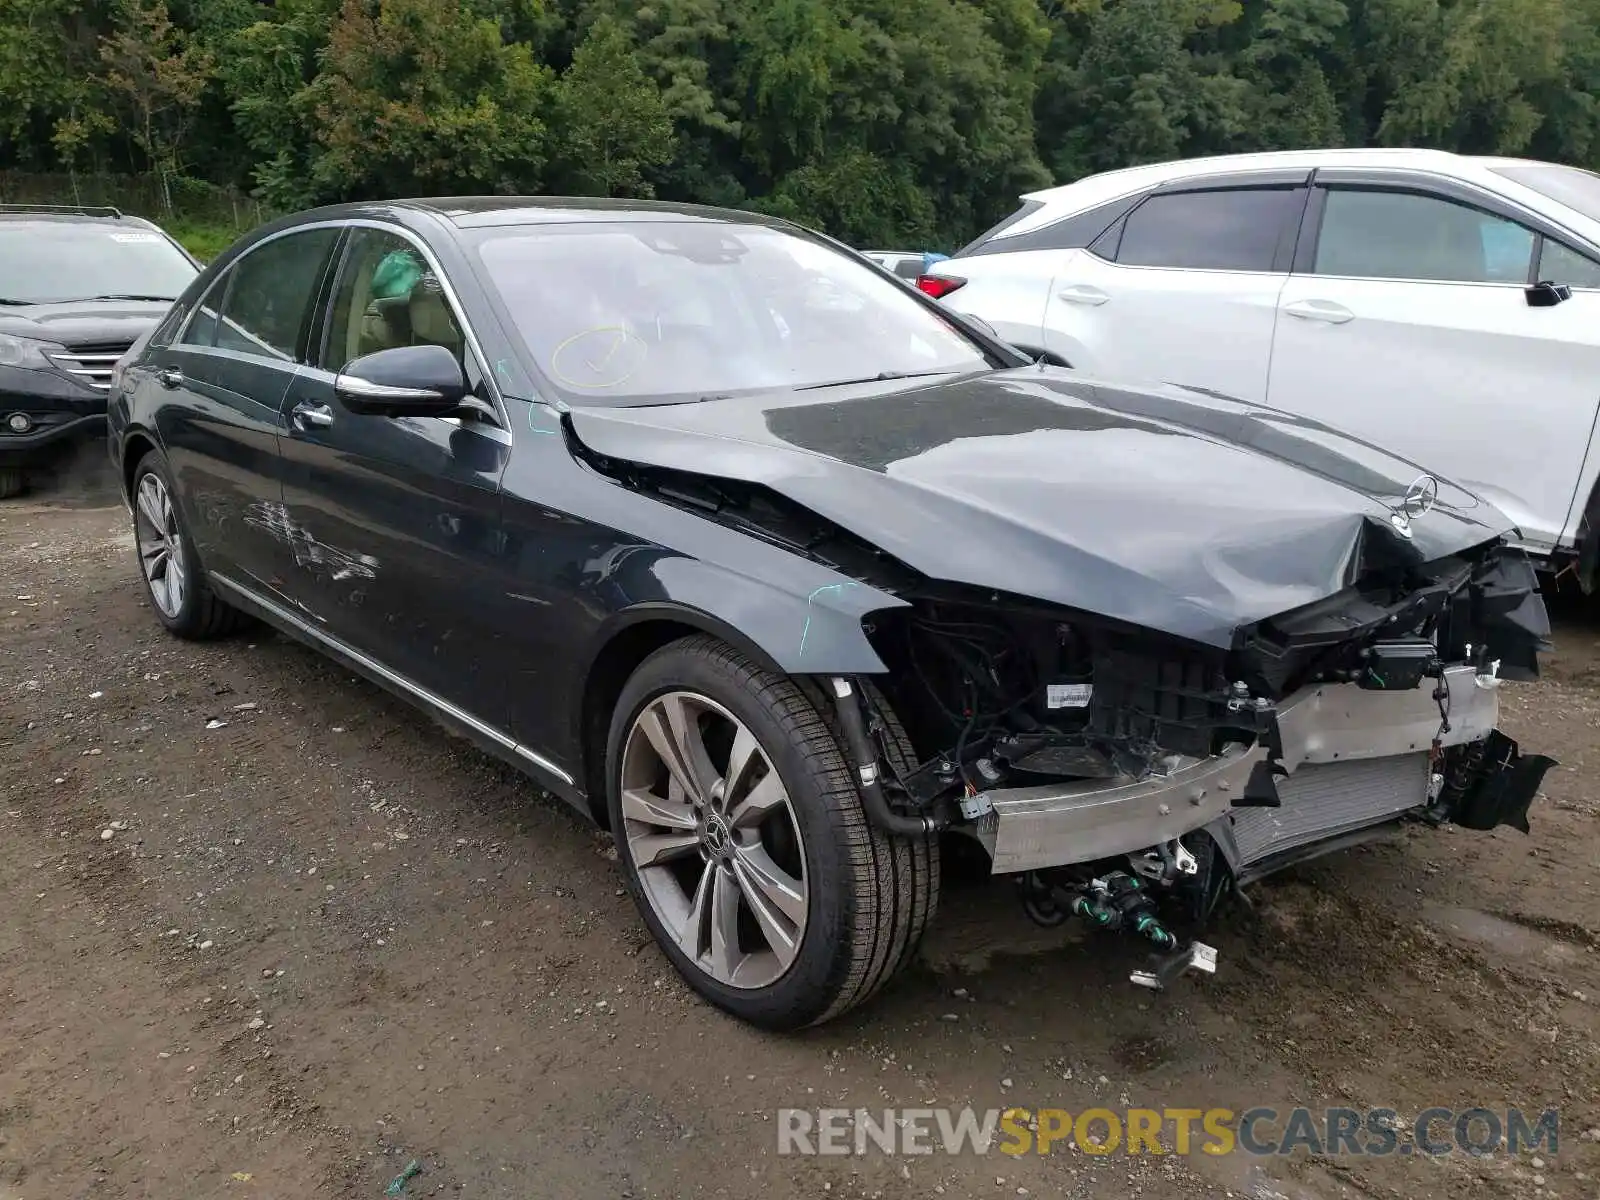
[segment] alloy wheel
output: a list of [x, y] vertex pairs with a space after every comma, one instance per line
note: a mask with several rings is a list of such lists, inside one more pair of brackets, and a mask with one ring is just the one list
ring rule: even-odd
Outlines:
[[168, 489], [158, 475], [148, 471], [140, 480], [136, 492], [135, 513], [136, 537], [141, 564], [153, 603], [167, 618], [176, 618], [185, 602], [186, 586], [182, 540]]
[[622, 760], [621, 805], [626, 846], [643, 894], [665, 929], [695, 966], [720, 984], [741, 989], [763, 988], [779, 980], [793, 963], [805, 932], [808, 908], [804, 846], [790, 797], [769, 756], [748, 728], [723, 706], [697, 692], [675, 691], [654, 698], [640, 711], [628, 733]]

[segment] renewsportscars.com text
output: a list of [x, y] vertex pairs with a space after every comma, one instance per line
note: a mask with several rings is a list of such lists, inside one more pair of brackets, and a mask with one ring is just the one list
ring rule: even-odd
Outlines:
[[1559, 1148], [1559, 1115], [1554, 1109], [1527, 1115], [1521, 1110], [1427, 1108], [1407, 1124], [1394, 1109], [1283, 1109], [1261, 1106], [1238, 1111], [1222, 1108], [1091, 1108], [1075, 1112], [1060, 1108], [1028, 1108], [779, 1109], [776, 1117], [779, 1154], [840, 1156], [851, 1155], [1001, 1154], [1015, 1156], [1052, 1153], [1073, 1148], [1091, 1155], [1129, 1154], [1286, 1155], [1301, 1151], [1317, 1155], [1386, 1156], [1515, 1153], [1536, 1150], [1555, 1156]]

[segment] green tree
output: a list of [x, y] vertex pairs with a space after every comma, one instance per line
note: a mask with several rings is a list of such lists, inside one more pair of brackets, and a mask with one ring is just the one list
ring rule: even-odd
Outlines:
[[542, 179], [552, 76], [524, 44], [504, 44], [497, 21], [476, 17], [453, 0], [346, 0], [331, 27], [316, 78], [290, 102], [314, 115], [310, 178], [318, 196], [363, 197], [431, 191], [538, 189]]
[[1328, 73], [1350, 16], [1344, 0], [1264, 0], [1247, 16], [1248, 40], [1237, 54], [1238, 72], [1250, 84], [1250, 112], [1242, 149], [1335, 146], [1342, 144], [1346, 122]]
[[106, 7], [91, 0], [0, 0], [0, 162], [9, 156], [31, 167], [47, 169], [58, 160], [72, 166], [114, 128], [100, 83], [99, 43], [101, 31], [110, 26]]
[[279, 0], [269, 15], [240, 29], [227, 38], [218, 69], [235, 129], [255, 160], [248, 177], [269, 204], [285, 209], [304, 207], [319, 198], [310, 167], [316, 150], [314, 85], [339, 0]]
[[159, 178], [164, 209], [170, 215], [173, 211], [171, 179], [182, 168], [185, 145], [199, 101], [214, 71], [215, 60], [210, 51], [172, 24], [163, 0], [117, 0], [115, 30], [101, 40], [101, 55], [106, 67], [104, 86], [130, 116], [133, 139]]
[[667, 161], [673, 153], [673, 125], [659, 88], [644, 72], [624, 27], [608, 16], [596, 22], [577, 49], [557, 88], [560, 133], [559, 152], [563, 176], [577, 191], [608, 196], [649, 196], [652, 191], [645, 172]]

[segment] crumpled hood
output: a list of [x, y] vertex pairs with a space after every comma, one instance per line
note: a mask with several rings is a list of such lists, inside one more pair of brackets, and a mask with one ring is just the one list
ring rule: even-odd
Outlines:
[[82, 301], [78, 302], [0, 307], [0, 333], [62, 344], [69, 348], [92, 345], [130, 343], [157, 324], [171, 305], [163, 301]]
[[1301, 417], [1176, 387], [1133, 388], [1103, 384], [1065, 370], [1029, 367], [921, 385], [910, 381], [659, 406], [572, 409], [573, 434], [592, 451], [608, 458], [764, 485], [841, 526], [929, 577], [1035, 598], [1219, 646], [1229, 646], [1236, 628], [1324, 598], [1350, 585], [1373, 550], [1426, 562], [1490, 542], [1511, 530], [1499, 511], [1441, 479], [1434, 508], [1410, 521], [1411, 539], [1398, 535], [1391, 519], [1423, 468]]

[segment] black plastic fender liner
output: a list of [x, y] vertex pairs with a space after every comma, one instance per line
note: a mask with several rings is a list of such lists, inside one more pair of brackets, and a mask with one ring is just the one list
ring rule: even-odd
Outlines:
[[1530, 831], [1528, 810], [1548, 770], [1558, 763], [1546, 755], [1523, 755], [1514, 740], [1497, 730], [1490, 734], [1484, 745], [1484, 754], [1472, 778], [1448, 814], [1448, 819], [1464, 828], [1486, 831], [1506, 824], [1526, 834]]

